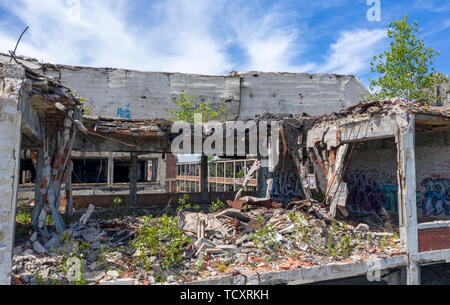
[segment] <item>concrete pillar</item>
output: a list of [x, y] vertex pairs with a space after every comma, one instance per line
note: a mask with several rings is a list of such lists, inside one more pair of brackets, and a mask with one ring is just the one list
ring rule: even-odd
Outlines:
[[400, 229], [400, 236], [402, 243], [405, 248], [408, 257], [407, 274], [407, 285], [416, 285], [420, 284], [420, 267], [415, 264], [410, 258], [412, 254], [418, 253], [418, 234], [417, 217], [416, 194], [416, 181], [415, 158], [415, 119], [414, 115], [408, 112], [402, 112], [396, 116], [396, 124], [397, 130], [396, 135], [398, 168], [397, 172], [398, 184], [399, 219]]
[[234, 177], [233, 182], [233, 191], [236, 191], [236, 161], [233, 161], [233, 179]]
[[25, 73], [22, 67], [14, 64], [5, 64], [2, 73], [3, 78], [0, 82], [0, 178], [0, 285], [10, 285], [11, 281], [12, 255], [14, 242], [15, 216], [19, 176], [20, 160], [22, 113], [20, 110], [20, 91]]
[[107, 183], [108, 187], [112, 187], [113, 186], [114, 174], [114, 161], [113, 152], [110, 152], [108, 157], [107, 178]]
[[130, 199], [130, 206], [132, 207], [136, 207], [137, 199], [137, 182], [138, 162], [138, 155], [135, 153], [131, 153], [131, 157], [130, 176], [130, 195], [129, 193]]
[[201, 157], [200, 180], [201, 199], [202, 203], [208, 203], [208, 157], [203, 155]]
[[157, 179], [157, 169], [158, 165], [157, 163], [157, 159], [151, 159], [152, 165], [152, 181], [156, 181]]

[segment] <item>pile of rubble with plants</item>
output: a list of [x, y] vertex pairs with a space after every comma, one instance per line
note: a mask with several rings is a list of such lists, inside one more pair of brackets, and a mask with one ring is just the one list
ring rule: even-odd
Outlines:
[[13, 283], [17, 285], [32, 284], [130, 284], [138, 285], [161, 284], [173, 284], [216, 279], [233, 275], [261, 273], [319, 266], [339, 262], [365, 261], [374, 255], [378, 258], [400, 254], [399, 237], [394, 233], [372, 231], [366, 223], [352, 223], [331, 219], [319, 202], [311, 199], [291, 202], [286, 208], [268, 208], [255, 205], [247, 205], [241, 210], [228, 208], [218, 200], [210, 204], [207, 211], [201, 210], [199, 206], [190, 203], [186, 195], [179, 203], [176, 213], [172, 216], [167, 215], [127, 216], [113, 219], [91, 217], [95, 207], [91, 205], [78, 221], [72, 222], [63, 234], [52, 233], [45, 237], [34, 233], [15, 247], [13, 261]]

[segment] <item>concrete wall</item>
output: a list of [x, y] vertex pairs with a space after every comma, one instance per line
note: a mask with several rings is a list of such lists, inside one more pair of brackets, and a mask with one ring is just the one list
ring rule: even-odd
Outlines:
[[[218, 109], [221, 104], [226, 106], [226, 119], [251, 117], [265, 113], [307, 113], [311, 115], [320, 115], [340, 110], [356, 103], [368, 92], [364, 86], [355, 76], [328, 74], [289, 73], [263, 72], [249, 72], [231, 73], [225, 76], [219, 76], [155, 72], [145, 72], [121, 69], [42, 65], [36, 61], [20, 60], [29, 67], [53, 77], [58, 77], [63, 84], [71, 88], [86, 99], [86, 103], [92, 106], [94, 115], [128, 118], [171, 118], [170, 109], [177, 109], [175, 102], [179, 97], [180, 91], [184, 89], [187, 95], [194, 95], [196, 103], [210, 102], [213, 108]], [[9, 61], [9, 57], [0, 54], [0, 62]]]
[[226, 105], [226, 119], [233, 119], [239, 115], [239, 94], [240, 78], [236, 76], [217, 76], [154, 72], [145, 72], [117, 69], [83, 68], [67, 68], [61, 67], [60, 72], [50, 71], [45, 71], [46, 74], [56, 76], [60, 75], [62, 83], [76, 91], [78, 96], [82, 96], [93, 109], [92, 114], [110, 117], [133, 118], [171, 118], [170, 109], [178, 109], [176, 103], [182, 89], [188, 96], [193, 95], [196, 103], [210, 102], [213, 109], [219, 109], [220, 105]]
[[355, 76], [329, 74], [285, 73], [244, 72], [246, 73], [238, 73], [243, 77], [241, 85], [241, 98], [240, 117], [251, 117], [265, 112], [272, 113], [305, 113], [316, 116], [338, 111], [351, 105], [355, 104], [359, 101], [362, 94], [368, 94], [367, 90], [364, 86]]
[[[175, 73], [143, 72], [124, 70], [86, 68], [73, 69], [60, 68], [61, 82], [76, 91], [78, 95], [83, 96], [93, 108], [93, 114], [108, 116], [130, 118], [165, 118], [174, 117], [170, 113], [170, 109], [177, 109], [175, 102], [179, 97], [179, 93], [184, 89], [187, 95], [194, 95], [196, 103], [211, 102], [212, 108], [217, 109], [224, 104], [226, 108], [226, 119], [234, 119], [238, 117], [251, 117], [265, 113], [301, 113], [305, 112], [311, 115], [320, 115], [340, 110], [356, 103], [360, 100], [361, 95], [367, 93], [367, 89], [356, 77], [330, 74], [280, 73], [245, 72], [234, 76], [211, 76]], [[54, 72], [45, 72], [56, 76]]]
[[0, 175], [0, 285], [9, 285], [11, 280], [11, 267], [12, 259], [11, 255], [14, 241], [15, 215], [19, 171], [21, 134], [22, 114], [20, 110], [19, 94], [22, 85], [24, 74], [24, 70], [16, 65], [6, 64], [0, 73], [1, 78], [0, 87]]
[[302, 190], [301, 181], [298, 174], [297, 169], [292, 158], [290, 154], [287, 154], [286, 156], [285, 169], [283, 174], [282, 171], [282, 156], [280, 156], [280, 160], [275, 168], [273, 176], [273, 182], [271, 194], [272, 199], [278, 202], [289, 203], [295, 198], [301, 199], [305, 197]]
[[[347, 200], [347, 209], [357, 214], [368, 214], [382, 206], [387, 210], [396, 213], [398, 205], [397, 166], [397, 154], [394, 139], [375, 140], [360, 144], [359, 149], [354, 152], [344, 178], [349, 188], [349, 196]], [[416, 132], [416, 164], [417, 208], [419, 221], [431, 221], [437, 219], [450, 219], [450, 132], [438, 132], [430, 133]]]

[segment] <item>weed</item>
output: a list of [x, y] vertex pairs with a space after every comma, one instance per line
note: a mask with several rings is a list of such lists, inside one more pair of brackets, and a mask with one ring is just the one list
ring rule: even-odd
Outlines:
[[256, 246], [261, 248], [267, 252], [275, 251], [279, 251], [280, 244], [278, 240], [277, 239], [277, 234], [270, 226], [266, 225], [259, 229], [254, 232], [249, 234], [249, 240], [253, 242]]
[[184, 234], [184, 231], [178, 227], [176, 218], [170, 217], [164, 214], [161, 218], [154, 219], [150, 216], [144, 217], [142, 225], [137, 229], [135, 238], [130, 245], [137, 250], [139, 254], [137, 258], [139, 264], [147, 270], [151, 268], [152, 263], [151, 256], [155, 256], [162, 260], [162, 266], [167, 269], [182, 263], [182, 248], [187, 244], [191, 242], [190, 238]]
[[225, 207], [225, 204], [221, 201], [218, 198], [217, 200], [210, 203], [209, 207], [209, 211], [214, 214]]

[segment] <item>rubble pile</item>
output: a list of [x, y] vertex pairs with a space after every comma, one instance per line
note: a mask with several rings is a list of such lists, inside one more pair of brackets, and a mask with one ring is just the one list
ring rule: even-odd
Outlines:
[[[164, 267], [164, 258], [157, 255], [147, 257], [145, 266], [139, 263], [142, 253], [132, 245], [139, 229], [146, 221], [146, 217], [127, 216], [119, 219], [96, 219], [88, 218], [93, 209], [89, 209], [78, 222], [74, 222], [61, 236], [54, 233], [45, 238], [34, 233], [26, 242], [16, 247], [13, 261], [13, 278], [15, 284], [139, 284], [143, 285], [164, 283], [171, 284], [214, 279], [240, 274], [249, 274], [278, 271], [325, 265], [338, 262], [364, 261], [372, 257], [387, 257], [400, 254], [399, 238], [395, 234], [384, 232], [372, 232], [367, 224], [348, 223], [330, 219], [325, 209], [316, 201], [311, 199], [294, 202], [288, 205], [286, 209], [278, 209], [255, 206], [239, 210], [230, 208], [214, 213], [207, 213], [196, 211], [182, 211], [174, 221], [175, 226], [182, 231], [188, 242], [181, 245], [182, 262], [172, 266], [168, 269]], [[77, 278], [71, 274], [73, 258], [78, 258], [82, 276]]]

